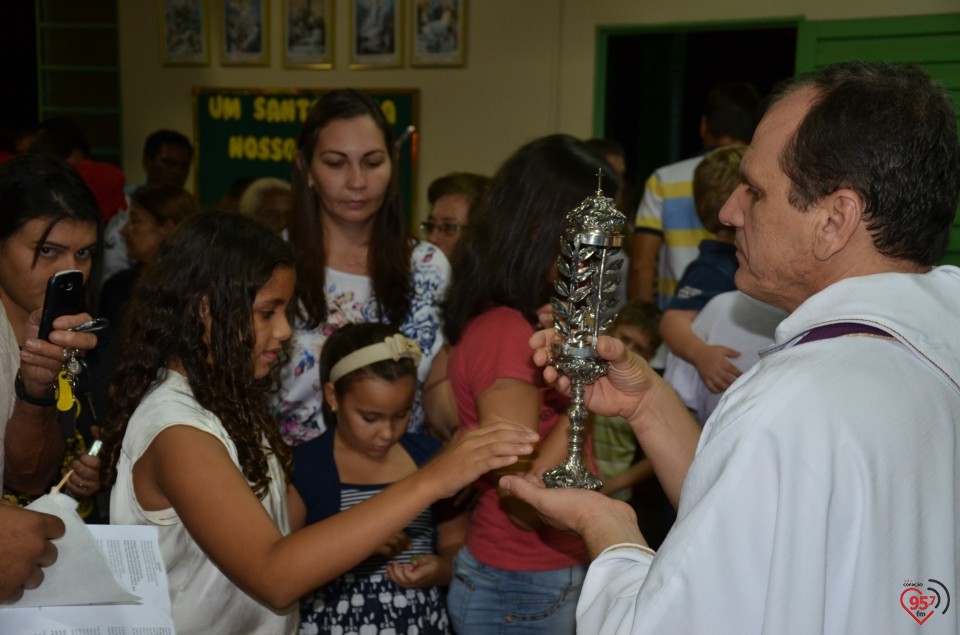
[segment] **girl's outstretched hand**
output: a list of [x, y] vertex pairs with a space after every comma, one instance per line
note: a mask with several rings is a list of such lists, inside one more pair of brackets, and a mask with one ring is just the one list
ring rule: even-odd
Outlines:
[[443, 586], [449, 584], [452, 572], [449, 562], [434, 553], [413, 557], [409, 563], [395, 562], [388, 563], [386, 577], [398, 585], [405, 588], [422, 588], [436, 586]]
[[459, 437], [418, 472], [425, 483], [436, 489], [435, 498], [439, 499], [451, 497], [484, 474], [516, 463], [520, 457], [532, 453], [540, 436], [521, 424], [505, 421], [501, 422], [471, 431]]

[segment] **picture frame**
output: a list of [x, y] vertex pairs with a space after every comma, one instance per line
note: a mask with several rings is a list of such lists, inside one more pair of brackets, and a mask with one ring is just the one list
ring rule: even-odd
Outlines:
[[334, 0], [282, 0], [282, 11], [283, 65], [288, 68], [297, 68], [329, 70], [333, 68], [335, 45], [334, 33], [335, 29], [335, 9]]
[[409, 40], [411, 66], [420, 67], [462, 67], [465, 63], [466, 38], [467, 34], [467, 0], [418, 0], [411, 11]]
[[269, 9], [268, 0], [220, 0], [222, 21], [221, 42], [221, 65], [240, 65], [264, 66], [269, 64]]
[[381, 68], [394, 68], [402, 66], [403, 57], [402, 28], [403, 20], [401, 0], [349, 0], [351, 9], [350, 14], [351, 51], [349, 68], [353, 70]]
[[160, 34], [161, 64], [165, 66], [204, 66], [209, 64], [209, 13], [207, 0], [158, 0], [160, 23]]

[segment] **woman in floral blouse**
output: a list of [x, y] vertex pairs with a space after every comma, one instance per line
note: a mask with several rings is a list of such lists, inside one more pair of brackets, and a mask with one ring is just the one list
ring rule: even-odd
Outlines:
[[[281, 387], [273, 406], [285, 440], [294, 446], [319, 435], [325, 428], [321, 407], [318, 367], [320, 349], [328, 336], [346, 323], [379, 321], [393, 323], [407, 337], [417, 340], [424, 354], [417, 370], [421, 384], [443, 342], [438, 306], [445, 293], [451, 270], [443, 253], [432, 244], [412, 240], [407, 234], [400, 201], [396, 156], [390, 128], [377, 102], [356, 90], [337, 90], [327, 94], [313, 106], [298, 136], [298, 154], [292, 182], [295, 206], [289, 225], [289, 238], [297, 253], [300, 312], [291, 342], [290, 357], [281, 374]], [[409, 430], [421, 431], [424, 419], [419, 384]]]

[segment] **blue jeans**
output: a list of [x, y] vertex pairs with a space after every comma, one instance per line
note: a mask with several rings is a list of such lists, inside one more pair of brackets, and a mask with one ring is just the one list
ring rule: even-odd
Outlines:
[[479, 563], [464, 546], [455, 557], [453, 576], [447, 598], [450, 621], [459, 635], [493, 635], [505, 633], [548, 633], [552, 635], [576, 634], [576, 607], [587, 566], [583, 565], [549, 571], [507, 571]]

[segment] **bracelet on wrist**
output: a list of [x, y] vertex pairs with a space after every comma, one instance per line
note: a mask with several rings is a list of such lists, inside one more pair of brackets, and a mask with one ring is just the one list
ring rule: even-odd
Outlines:
[[18, 398], [28, 404], [40, 407], [51, 407], [56, 404], [56, 400], [54, 396], [38, 398], [28, 395], [19, 370], [14, 383], [15, 393]]

